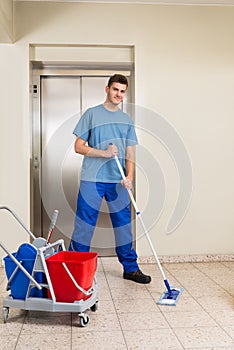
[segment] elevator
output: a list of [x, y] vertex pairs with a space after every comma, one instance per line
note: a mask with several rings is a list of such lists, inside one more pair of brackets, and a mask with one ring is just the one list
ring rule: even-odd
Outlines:
[[[130, 114], [130, 107], [134, 101], [133, 76], [132, 66], [128, 64], [120, 67], [96, 67], [62, 66], [58, 64], [52, 67], [47, 65], [38, 66], [37, 64], [32, 66], [32, 151], [31, 174], [31, 228], [35, 235], [47, 238], [50, 222], [54, 208], [60, 211], [51, 241], [63, 238], [67, 249], [73, 231], [77, 197], [79, 188], [80, 174], [83, 156], [75, 153], [74, 148], [75, 137], [73, 131], [81, 115], [87, 108], [104, 102], [106, 96], [105, 90], [109, 77], [117, 72], [127, 76], [129, 85], [124, 101], [120, 108]], [[100, 256], [115, 256], [115, 246], [114, 235], [105, 200], [103, 200], [97, 224], [90, 249], [98, 252]]]

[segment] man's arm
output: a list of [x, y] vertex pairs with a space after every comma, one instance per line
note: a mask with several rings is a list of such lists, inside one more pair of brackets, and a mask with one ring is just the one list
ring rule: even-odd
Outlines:
[[74, 146], [75, 152], [88, 157], [95, 157], [110, 158], [116, 155], [118, 155], [118, 150], [116, 146], [114, 145], [109, 145], [107, 149], [106, 150], [96, 149], [91, 147], [86, 144], [86, 141], [81, 138], [77, 137]]

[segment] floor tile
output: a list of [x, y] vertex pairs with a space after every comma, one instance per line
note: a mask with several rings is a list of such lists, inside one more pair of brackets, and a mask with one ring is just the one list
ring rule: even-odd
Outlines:
[[166, 320], [164, 316], [160, 313], [155, 313], [151, 312], [151, 313], [147, 312], [149, 313], [137, 313], [119, 314], [119, 318], [121, 326], [121, 327], [124, 331], [127, 330], [149, 330], [154, 329], [169, 328], [168, 322]]
[[9, 293], [6, 291], [5, 287], [4, 285], [4, 289], [3, 287], [0, 293], [0, 298], [1, 302], [5, 297], [7, 297]]
[[139, 284], [122, 278], [114, 278], [111, 276], [109, 276], [107, 277], [108, 281], [108, 285], [111, 290], [114, 289], [119, 289], [132, 290], [132, 291], [145, 289], [145, 285]]
[[103, 271], [103, 265], [101, 259], [102, 258], [98, 258], [98, 262], [96, 271], [99, 272], [99, 271]]
[[128, 350], [137, 350], [135, 349], [144, 350], [182, 350], [183, 348], [174, 333], [169, 329], [161, 329], [157, 330], [151, 330], [129, 331], [124, 331], [124, 335], [128, 346]]
[[[164, 291], [166, 287], [165, 288], [165, 284], [164, 282], [161, 278], [159, 279], [155, 279], [155, 277], [153, 276], [150, 283], [145, 285], [147, 289], [153, 292], [160, 292]], [[171, 285], [171, 280], [170, 283]]]
[[222, 296], [217, 295], [209, 296], [205, 296], [197, 298], [197, 302], [207, 311], [212, 310], [230, 310], [234, 309], [234, 302], [233, 297], [227, 294], [226, 294]]
[[97, 350], [127, 350], [127, 348], [123, 335], [121, 331], [113, 331], [111, 332], [88, 332], [80, 334], [79, 333], [72, 337], [72, 350], [81, 350], [79, 349], [86, 350], [94, 349]]
[[234, 270], [234, 261], [232, 262], [223, 262], [222, 264], [231, 269]]
[[137, 285], [130, 281], [128, 286], [125, 288], [113, 288], [111, 289], [111, 293], [113, 300], [120, 299], [125, 300], [130, 298], [139, 299], [151, 299], [151, 296], [147, 289], [146, 289], [144, 285]]
[[100, 279], [102, 280], [98, 280], [98, 299], [101, 300], [111, 300], [112, 298], [111, 296], [109, 287], [107, 282], [106, 279]]
[[[99, 314], [104, 314], [108, 313], [108, 314], [112, 313], [116, 313], [115, 306], [112, 300], [106, 300], [100, 299], [97, 304], [98, 308], [96, 312]], [[88, 312], [91, 316], [95, 314], [90, 310], [87, 310], [87, 314]]]
[[229, 326], [234, 325], [234, 307], [232, 311], [230, 310], [210, 310], [209, 313], [216, 322], [221, 326]]
[[3, 320], [1, 316], [0, 333], [1, 338], [5, 336], [14, 336], [17, 338], [21, 331], [23, 324], [24, 318], [20, 317], [11, 317], [9, 316], [7, 323], [3, 323]]
[[121, 265], [118, 261], [118, 259], [114, 257], [109, 257], [111, 258], [105, 257], [107, 258], [101, 258], [103, 269], [105, 271], [117, 272], [121, 274], [123, 270], [122, 266]]
[[233, 345], [231, 337], [226, 334], [226, 332], [219, 327], [197, 327], [195, 328], [175, 328], [174, 330], [178, 338], [186, 349], [193, 348], [206, 347], [229, 346]]
[[143, 264], [139, 265], [139, 266], [143, 273], [148, 274], [152, 277], [158, 278], [158, 279], [162, 278], [161, 274], [157, 265], [155, 264]]
[[33, 350], [59, 350], [57, 349], [70, 350], [71, 348], [71, 335], [67, 334], [65, 338], [63, 334], [51, 334], [49, 333], [44, 335], [40, 334], [23, 334], [20, 336], [16, 347], [15, 350]]
[[115, 305], [117, 313], [139, 313], [156, 312], [160, 312], [160, 310], [156, 303], [156, 301], [151, 298], [152, 299], [141, 299], [133, 298], [131, 299], [127, 299], [123, 301], [122, 299], [116, 299], [115, 301]]
[[233, 271], [229, 270], [230, 272], [228, 274], [225, 272], [219, 274], [215, 274], [215, 272], [213, 275], [209, 276], [210, 278], [222, 287], [225, 288], [225, 286], [232, 285], [234, 286], [233, 279]]
[[233, 340], [233, 350], [234, 348], [234, 324], [233, 324], [229, 326], [223, 326], [223, 329], [230, 335]]
[[203, 262], [199, 262], [197, 263], [193, 263], [192, 265], [201, 271], [205, 272], [213, 270], [219, 271], [217, 270], [222, 269], [226, 267], [225, 263], [219, 262], [208, 262], [210, 263]]
[[106, 277], [104, 271], [99, 271], [97, 272], [96, 273], [96, 277], [98, 282], [101, 282], [99, 281], [104, 279], [105, 281]]
[[231, 346], [219, 347], [214, 346], [216, 347], [211, 346], [213, 347], [207, 347], [203, 348], [205, 347], [199, 348], [201, 347], [197, 348], [188, 348], [188, 350], [234, 350], [234, 348], [231, 344]]
[[164, 268], [165, 268], [169, 271], [194, 271], [195, 269], [195, 268], [192, 263], [164, 263], [166, 264], [162, 264]]
[[72, 333], [74, 336], [77, 334], [88, 332], [99, 332], [108, 331], [106, 332], [115, 331], [120, 331], [120, 324], [117, 315], [113, 313], [111, 314], [103, 314], [96, 312], [91, 314], [90, 320], [87, 326], [88, 327], [83, 327], [83, 328], [79, 326], [79, 317], [73, 317], [72, 322]]
[[[142, 271], [152, 276], [152, 283], [145, 285], [138, 284], [123, 279], [121, 266], [116, 258], [113, 258], [99, 258], [96, 276], [98, 281], [99, 293], [99, 306], [97, 312], [85, 311], [91, 316], [87, 327], [80, 327], [79, 317], [76, 313], [27, 311], [14, 308], [10, 308], [8, 321], [5, 325], [1, 317], [0, 322], [0, 350], [50, 350], [102, 349], [111, 350], [145, 350], [234, 350], [234, 281], [233, 276], [234, 262], [162, 264], [170, 285], [185, 288], [176, 306], [158, 306], [157, 302], [166, 288], [156, 264], [141, 264]], [[0, 302], [9, 294], [5, 290], [7, 282], [4, 269], [0, 267]]]
[[203, 284], [194, 283], [194, 284], [190, 286], [186, 285], [186, 287], [188, 291], [192, 296], [196, 298], [210, 296], [218, 296], [218, 295], [222, 297], [228, 294], [227, 293], [222, 287], [221, 288], [218, 284], [210, 282], [208, 283], [201, 283]]
[[42, 313], [40, 318], [30, 317], [26, 317], [24, 324], [22, 328], [21, 334], [28, 334], [26, 335], [35, 334], [62, 334], [66, 335], [70, 332], [71, 326], [71, 317], [70, 313], [67, 313], [69, 314], [58, 317], [43, 317], [43, 313]]
[[208, 315], [205, 311], [187, 311], [181, 312], [179, 311], [175, 313], [165, 313], [165, 316], [168, 322], [172, 328], [189, 328], [207, 326], [217, 326], [217, 324], [213, 319], [213, 318]]
[[[28, 318], [33, 318], [41, 320], [45, 318], [49, 318], [50, 319], [52, 317], [59, 319], [59, 318], [70, 317], [71, 315], [71, 313], [65, 312], [57, 312], [43, 311], [32, 310], [28, 311], [24, 311], [26, 312], [26, 316], [25, 320]], [[54, 322], [53, 319], [52, 322]]]
[[175, 313], [184, 311], [188, 311], [192, 312], [197, 311], [203, 311], [202, 307], [197, 302], [194, 298], [190, 297], [184, 297], [183, 294], [182, 294], [176, 306], [170, 306], [162, 305], [164, 306], [159, 305], [161, 312], [166, 313], [170, 313], [174, 312]]
[[184, 279], [187, 280], [203, 279], [206, 280], [208, 279], [208, 276], [207, 276], [202, 272], [196, 269], [192, 270], [174, 270], [172, 273], [174, 277], [180, 280]]
[[13, 336], [6, 336], [2, 337], [1, 335], [0, 350], [10, 350], [15, 349], [15, 346], [17, 342], [17, 337]]

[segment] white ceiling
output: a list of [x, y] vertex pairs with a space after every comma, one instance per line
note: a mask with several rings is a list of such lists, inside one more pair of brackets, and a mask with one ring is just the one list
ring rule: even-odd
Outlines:
[[234, 0], [135, 0], [137, 1], [131, 0], [104, 0], [100, 1], [96, 0], [13, 0], [18, 2], [23, 1], [40, 2], [44, 1], [44, 2], [48, 1], [53, 2], [79, 2], [100, 3], [120, 3], [139, 4], [164, 4], [195, 5], [217, 5], [234, 6]]

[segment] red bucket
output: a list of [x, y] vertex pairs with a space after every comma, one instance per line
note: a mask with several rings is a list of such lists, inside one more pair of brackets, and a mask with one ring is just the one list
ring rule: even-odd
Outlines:
[[97, 260], [98, 254], [93, 252], [79, 252], [61, 251], [51, 256], [46, 259], [47, 266], [57, 302], [71, 302], [88, 299], [89, 297], [84, 294], [76, 287], [71, 278], [61, 263], [65, 263], [78, 285], [87, 291], [92, 287], [93, 281], [97, 266]]

